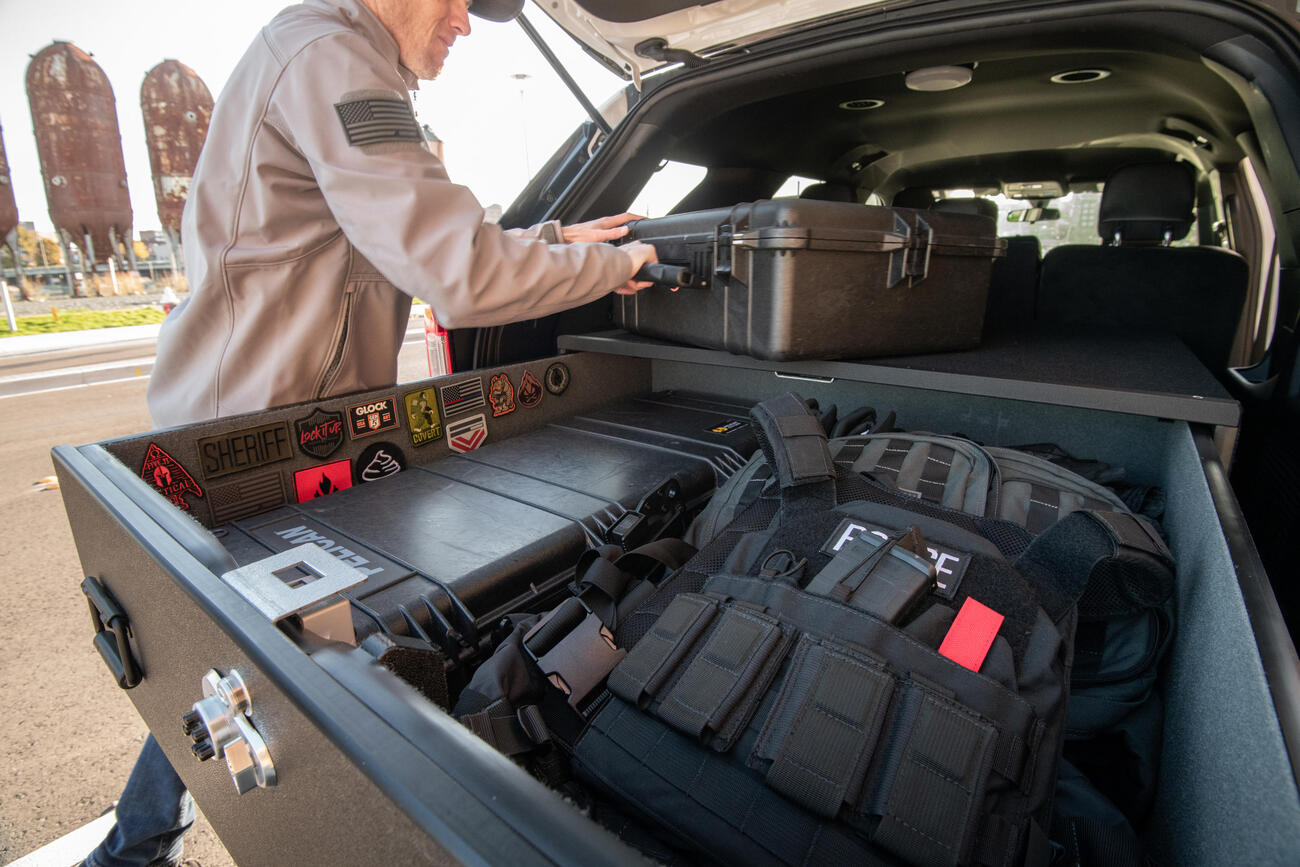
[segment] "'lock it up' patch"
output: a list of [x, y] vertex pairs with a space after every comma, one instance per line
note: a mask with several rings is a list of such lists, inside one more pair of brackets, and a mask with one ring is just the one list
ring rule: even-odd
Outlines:
[[544, 377], [546, 390], [557, 396], [563, 394], [571, 383], [572, 375], [567, 365], [561, 362], [555, 362], [548, 367]]
[[493, 416], [498, 417], [514, 412], [516, 408], [514, 397], [514, 387], [507, 374], [501, 373], [491, 377], [489, 392], [489, 400], [493, 409]]
[[337, 451], [344, 441], [344, 422], [342, 413], [326, 411], [318, 408], [308, 416], [294, 422], [299, 449], [306, 455], [319, 459], [327, 458]]
[[202, 472], [208, 480], [290, 459], [293, 455], [288, 422], [278, 422], [198, 439], [198, 450]]
[[394, 397], [386, 397], [347, 407], [347, 413], [350, 435], [355, 439], [398, 427], [398, 421]]
[[355, 462], [355, 477], [358, 484], [376, 481], [406, 470], [406, 459], [401, 450], [390, 442], [378, 442], [367, 447]]
[[482, 413], [448, 422], [448, 445], [452, 451], [463, 453], [477, 448], [486, 440], [487, 434], [486, 416]]
[[541, 382], [529, 371], [525, 370], [521, 378], [517, 394], [518, 403], [525, 408], [534, 408], [541, 402], [544, 392]]
[[297, 502], [304, 502], [349, 488], [353, 486], [350, 460], [342, 460], [294, 472], [294, 483]]
[[404, 400], [411, 441], [414, 446], [418, 447], [442, 438], [443, 429], [437, 406], [437, 401], [434, 389], [430, 388], [406, 394]]
[[139, 475], [177, 507], [187, 511], [191, 508], [185, 498], [186, 494], [191, 494], [200, 498], [204, 497], [204, 493], [189, 472], [167, 452], [151, 442], [148, 447]]
[[481, 377], [475, 377], [444, 386], [439, 388], [443, 411], [449, 416], [458, 413], [484, 407], [486, 403], [482, 379]]
[[423, 138], [411, 105], [400, 95], [395, 93], [391, 95], [365, 95], [334, 104], [349, 144], [358, 147], [368, 145], [393, 142], [422, 142]]

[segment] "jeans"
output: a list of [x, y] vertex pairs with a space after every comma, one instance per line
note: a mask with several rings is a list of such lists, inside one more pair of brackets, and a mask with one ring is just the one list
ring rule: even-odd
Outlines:
[[151, 733], [147, 738], [116, 807], [116, 823], [104, 840], [84, 861], [85, 867], [138, 867], [177, 864], [181, 858], [183, 836], [195, 820], [194, 802]]

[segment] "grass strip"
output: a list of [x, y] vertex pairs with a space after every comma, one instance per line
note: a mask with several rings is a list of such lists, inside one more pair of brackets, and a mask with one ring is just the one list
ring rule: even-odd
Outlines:
[[17, 331], [8, 331], [4, 319], [0, 316], [0, 338], [7, 337], [149, 324], [160, 323], [166, 316], [160, 309], [148, 307], [130, 309], [102, 311], [88, 310], [74, 310], [60, 311], [55, 315], [26, 316], [17, 318]]

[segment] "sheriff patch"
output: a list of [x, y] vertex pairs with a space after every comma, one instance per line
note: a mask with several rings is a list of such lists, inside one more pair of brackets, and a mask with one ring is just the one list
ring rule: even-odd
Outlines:
[[286, 421], [198, 439], [198, 452], [204, 477], [208, 480], [290, 459], [293, 455], [290, 430]]
[[185, 498], [186, 493], [202, 498], [204, 493], [190, 474], [182, 465], [154, 443], [150, 442], [139, 475], [177, 507], [187, 511], [191, 508]]
[[334, 105], [349, 144], [357, 147], [369, 145], [394, 142], [423, 142], [422, 134], [411, 106], [405, 99], [396, 94], [388, 95], [374, 95], [347, 100]]
[[403, 471], [406, 467], [406, 460], [401, 450], [391, 443], [381, 442], [373, 444], [363, 451], [356, 462], [355, 470], [357, 484], [376, 481]]
[[295, 421], [295, 427], [299, 448], [306, 455], [319, 459], [326, 459], [339, 449], [344, 440], [343, 413], [325, 411], [318, 408], [307, 417]]
[[507, 374], [501, 373], [491, 377], [489, 392], [489, 397], [493, 410], [493, 416], [498, 417], [514, 412], [516, 408], [514, 397], [514, 387]]
[[350, 435], [354, 439], [370, 435], [399, 426], [392, 396], [368, 401], [370, 402], [348, 406], [347, 411]]
[[425, 389], [405, 395], [404, 400], [411, 440], [413, 445], [418, 447], [443, 437], [443, 429], [438, 411], [436, 397], [433, 389]]
[[534, 408], [541, 402], [544, 392], [541, 382], [529, 371], [525, 370], [522, 376], [518, 390], [517, 397], [519, 404], [526, 408]]
[[298, 471], [294, 475], [295, 491], [298, 503], [304, 502], [349, 488], [353, 485], [350, 460], [343, 460]]

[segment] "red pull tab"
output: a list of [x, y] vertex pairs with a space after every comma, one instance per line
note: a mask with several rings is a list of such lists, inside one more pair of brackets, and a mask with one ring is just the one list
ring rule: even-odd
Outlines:
[[938, 653], [973, 671], [978, 671], [982, 665], [1005, 616], [969, 597], [963, 604], [939, 648]]

